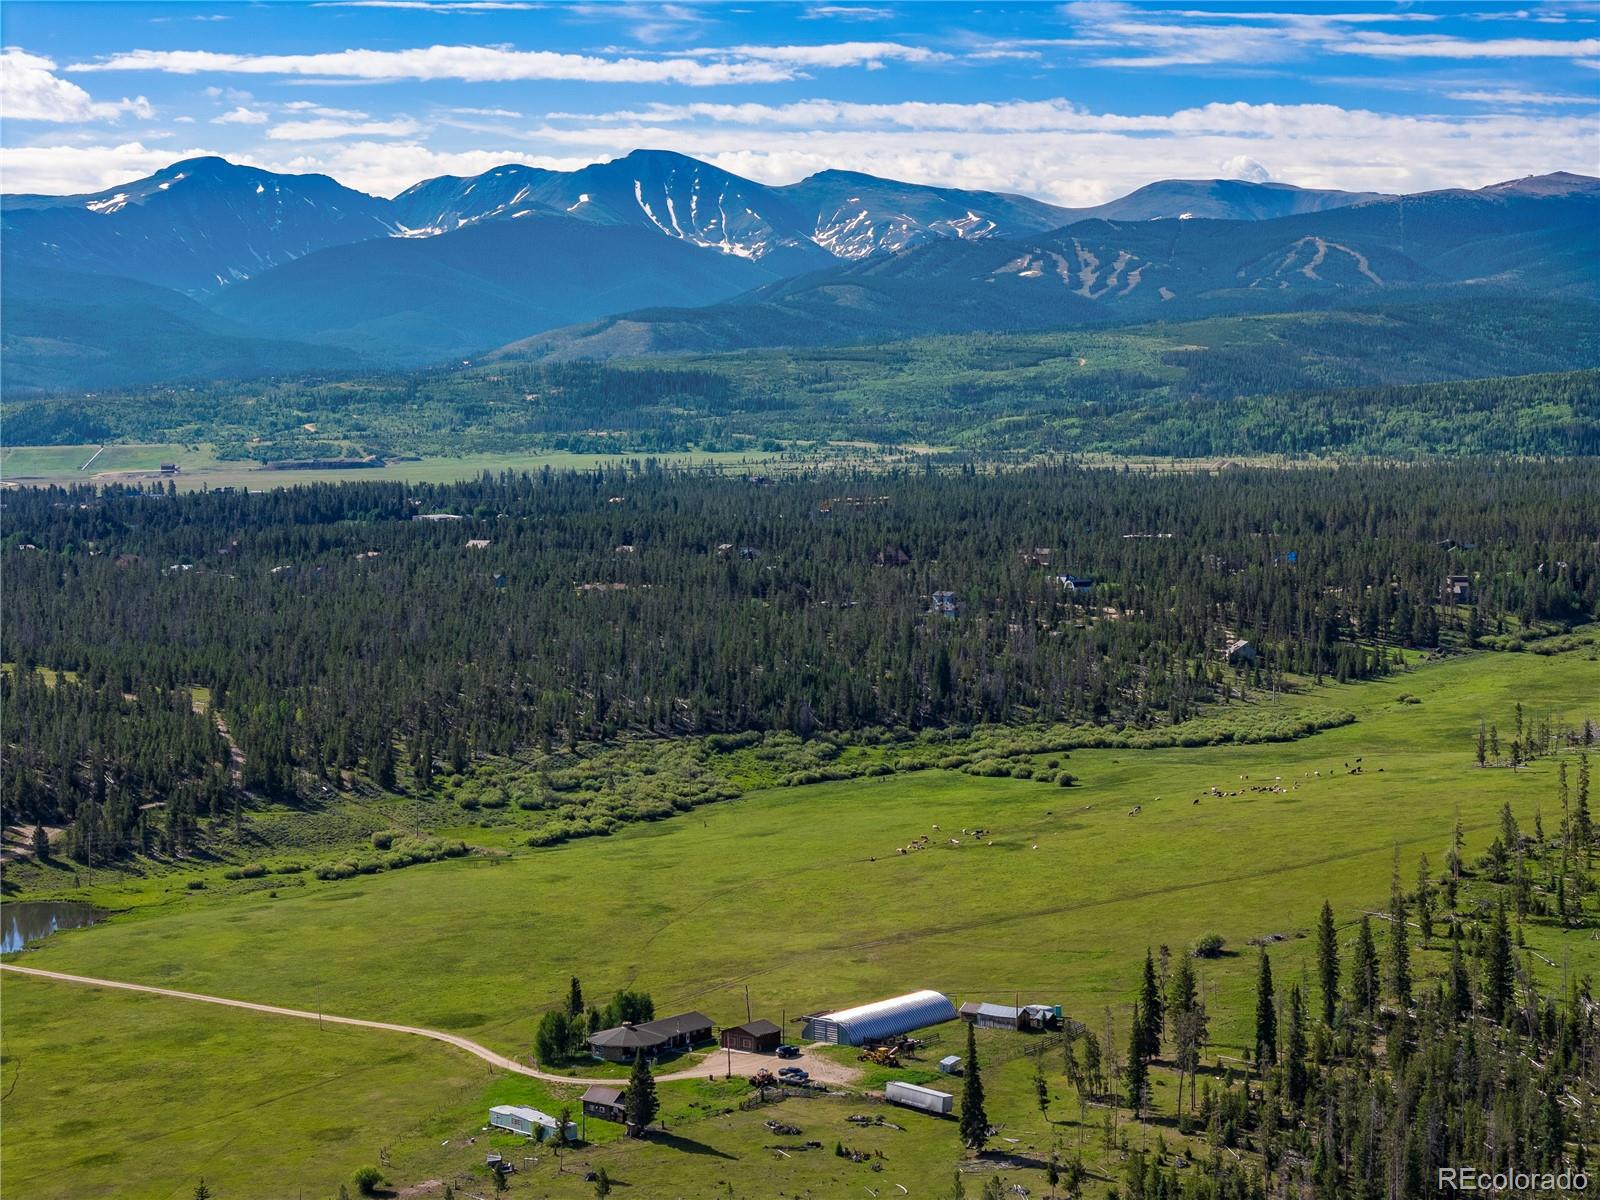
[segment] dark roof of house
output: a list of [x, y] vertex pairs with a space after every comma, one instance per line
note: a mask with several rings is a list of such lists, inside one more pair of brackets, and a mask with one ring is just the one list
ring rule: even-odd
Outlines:
[[654, 1032], [644, 1025], [624, 1025], [591, 1033], [588, 1038], [591, 1045], [624, 1049], [652, 1049], [667, 1040], [668, 1035]]
[[756, 1019], [737, 1026], [725, 1028], [724, 1033], [742, 1033], [752, 1036], [764, 1036], [781, 1032], [780, 1027], [774, 1023], [764, 1019]]
[[696, 1010], [647, 1022], [635, 1027], [641, 1030], [648, 1030], [663, 1037], [671, 1037], [693, 1032], [710, 1029], [713, 1024], [710, 1018]]
[[652, 1049], [674, 1037], [711, 1029], [711, 1019], [696, 1011], [673, 1016], [633, 1025], [625, 1025], [595, 1032], [587, 1037], [591, 1045], [629, 1050]]
[[581, 1102], [603, 1105], [616, 1105], [622, 1103], [625, 1095], [625, 1090], [602, 1085], [593, 1085], [587, 1089], [581, 1098]]

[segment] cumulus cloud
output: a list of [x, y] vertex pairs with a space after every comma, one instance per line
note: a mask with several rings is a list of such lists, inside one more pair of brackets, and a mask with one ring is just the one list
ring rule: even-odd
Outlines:
[[211, 149], [176, 150], [171, 147], [155, 148], [136, 141], [114, 145], [98, 144], [0, 147], [0, 172], [5, 178], [8, 191], [66, 194], [93, 192], [146, 175], [180, 159], [215, 154]]
[[266, 111], [254, 110], [239, 106], [227, 112], [212, 118], [212, 124], [259, 125], [267, 123], [271, 118]]
[[1220, 178], [1234, 180], [1242, 180], [1258, 183], [1266, 183], [1271, 181], [1271, 176], [1267, 169], [1257, 160], [1247, 155], [1236, 155], [1221, 163], [1219, 171]]
[[58, 77], [54, 60], [9, 46], [0, 55], [0, 115], [9, 120], [35, 121], [57, 123], [115, 120], [125, 115], [147, 118], [153, 115], [153, 108], [143, 96], [110, 102], [95, 101], [88, 92], [76, 84]]

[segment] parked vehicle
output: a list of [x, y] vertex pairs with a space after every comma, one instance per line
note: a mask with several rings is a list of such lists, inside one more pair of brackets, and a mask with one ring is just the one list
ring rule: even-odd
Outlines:
[[791, 1044], [780, 1044], [776, 1049], [776, 1053], [778, 1057], [786, 1059], [792, 1059], [800, 1057], [801, 1053], [800, 1049], [796, 1046]]
[[809, 1073], [800, 1067], [786, 1067], [780, 1069], [777, 1073], [778, 1078], [781, 1082], [795, 1084], [806, 1083], [809, 1079]]

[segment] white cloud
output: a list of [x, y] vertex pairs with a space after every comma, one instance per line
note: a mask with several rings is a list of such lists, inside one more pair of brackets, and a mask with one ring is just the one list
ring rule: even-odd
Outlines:
[[266, 136], [270, 139], [280, 141], [311, 141], [356, 138], [389, 137], [410, 137], [420, 132], [422, 127], [408, 117], [389, 121], [351, 122], [328, 119], [286, 122], [268, 129]]
[[502, 108], [455, 107], [448, 110], [452, 114], [464, 116], [473, 116], [508, 119], [522, 119], [523, 114], [519, 112]]
[[1569, 93], [1534, 92], [1513, 88], [1494, 89], [1453, 91], [1446, 93], [1447, 98], [1458, 101], [1498, 105], [1529, 106], [1557, 106], [1580, 105], [1595, 106], [1595, 97]]
[[1220, 164], [1219, 174], [1221, 178], [1233, 180], [1244, 180], [1257, 183], [1271, 182], [1270, 172], [1257, 160], [1247, 155], [1236, 155]]
[[812, 20], [823, 19], [830, 19], [852, 21], [878, 21], [891, 19], [896, 15], [892, 9], [855, 4], [818, 4], [807, 8], [802, 15], [802, 19]]
[[890, 61], [924, 64], [951, 61], [951, 54], [896, 42], [872, 41], [853, 41], [810, 45], [761, 45], [747, 44], [718, 48], [703, 48], [689, 53], [702, 56], [726, 55], [738, 58], [802, 68], [837, 68], [878, 64]]
[[1326, 49], [1378, 57], [1468, 59], [1545, 58], [1578, 59], [1600, 54], [1600, 37], [1573, 40], [1533, 38], [1470, 39], [1454, 37], [1402, 35], [1362, 32], [1345, 41], [1327, 43]]
[[146, 119], [153, 115], [153, 108], [144, 97], [97, 103], [81, 86], [55, 76], [56, 65], [52, 60], [9, 46], [0, 55], [0, 114], [7, 120], [38, 121], [56, 123], [115, 120], [127, 114]]
[[257, 164], [273, 170], [326, 173], [343, 182], [374, 194], [393, 195], [424, 179], [442, 175], [471, 176], [515, 161], [554, 170], [576, 170], [593, 160], [584, 156], [532, 156], [512, 150], [439, 151], [412, 142], [348, 142], [336, 145], [322, 146], [287, 159]]
[[215, 150], [201, 149], [175, 150], [170, 147], [154, 148], [136, 141], [115, 145], [0, 146], [0, 172], [8, 192], [34, 192], [50, 194], [67, 194], [93, 192], [146, 175], [179, 159], [216, 154]]
[[254, 110], [240, 106], [211, 119], [212, 124], [259, 125], [267, 123], [270, 119], [269, 114], [264, 111]]
[[429, 80], [451, 79], [475, 82], [523, 80], [557, 80], [610, 83], [674, 83], [697, 86], [784, 81], [794, 77], [793, 66], [770, 61], [704, 61], [691, 57], [644, 59], [633, 57], [612, 58], [545, 51], [523, 51], [493, 46], [436, 46], [394, 51], [356, 49], [323, 53], [283, 55], [256, 55], [201, 51], [136, 50], [70, 66], [69, 71], [158, 71], [176, 74], [224, 73], [303, 76], [378, 81], [408, 79]]

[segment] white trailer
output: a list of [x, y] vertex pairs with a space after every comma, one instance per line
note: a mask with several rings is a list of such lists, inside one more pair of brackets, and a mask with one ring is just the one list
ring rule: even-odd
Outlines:
[[914, 1084], [892, 1081], [885, 1086], [885, 1097], [890, 1102], [939, 1115], [949, 1115], [953, 1110], [955, 1098], [950, 1094]]
[[[492, 1107], [489, 1114], [489, 1124], [493, 1127], [535, 1138], [542, 1141], [555, 1136], [561, 1124], [558, 1119], [531, 1107], [505, 1105]], [[565, 1140], [575, 1140], [577, 1136], [577, 1126], [569, 1120], [563, 1133]]]

